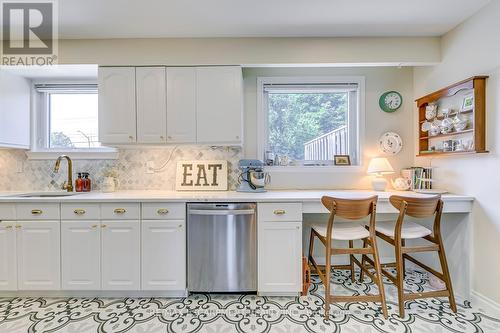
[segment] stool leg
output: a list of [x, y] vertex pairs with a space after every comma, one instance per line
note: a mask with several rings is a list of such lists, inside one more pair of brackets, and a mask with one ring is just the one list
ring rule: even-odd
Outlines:
[[328, 240], [327, 243], [326, 250], [325, 277], [325, 320], [329, 320], [330, 300], [330, 286], [331, 264], [331, 240]]
[[[354, 283], [355, 281], [355, 273], [354, 266], [353, 255], [351, 254], [349, 255], [350, 259], [350, 264], [351, 278], [351, 282]], [[349, 240], [349, 248], [353, 248], [353, 240]]]
[[396, 240], [395, 245], [396, 264], [397, 276], [396, 287], [397, 285], [398, 292], [399, 314], [402, 319], [405, 315], [404, 304], [404, 297], [403, 299], [404, 292], [404, 288], [403, 265], [403, 259], [400, 240]]
[[371, 241], [373, 245], [373, 251], [374, 262], [376, 273], [378, 289], [379, 289], [379, 293], [381, 297], [381, 305], [384, 318], [387, 319], [388, 317], [387, 307], [386, 302], [385, 295], [385, 291], [383, 283], [383, 279], [381, 270], [381, 266], [379, 256], [378, 249], [376, 243], [376, 237], [372, 237]]
[[[311, 227], [310, 234], [309, 250], [308, 255], [308, 263], [311, 263], [311, 259], [313, 254], [314, 247], [314, 243], [315, 235]], [[312, 267], [314, 267], [313, 265]], [[317, 272], [316, 273], [317, 275]]]
[[438, 238], [439, 247], [439, 251], [438, 252], [442, 270], [445, 280], [444, 282], [449, 293], [449, 298], [450, 306], [453, 312], [457, 313], [457, 308], [456, 304], [453, 290], [446, 257], [443, 244], [440, 235], [436, 238]]
[[[364, 271], [362, 268], [360, 272], [360, 277], [359, 281], [362, 282], [364, 281]], [[364, 267], [365, 263], [366, 255], [364, 254], [362, 255], [361, 266]], [[363, 239], [363, 248], [366, 248], [367, 243], [366, 239], [367, 238]]]

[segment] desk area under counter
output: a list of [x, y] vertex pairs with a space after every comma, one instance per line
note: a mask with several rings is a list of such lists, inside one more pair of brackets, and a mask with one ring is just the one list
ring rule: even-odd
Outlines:
[[[0, 276], [0, 295], [16, 294], [16, 290], [43, 290], [45, 295], [64, 295], [71, 291], [78, 291], [86, 295], [104, 295], [119, 290], [131, 295], [183, 296], [186, 292], [186, 202], [257, 202], [258, 242], [258, 293], [273, 295], [297, 295], [301, 289], [302, 281], [301, 257], [305, 250], [311, 221], [327, 221], [324, 214], [328, 212], [319, 201], [323, 195], [348, 198], [361, 198], [375, 194], [379, 196], [377, 207], [377, 219], [394, 219], [397, 213], [387, 200], [392, 193], [421, 196], [411, 192], [382, 192], [347, 190], [302, 190], [290, 191], [286, 190], [261, 193], [213, 192], [136, 191], [108, 193], [93, 192], [86, 194], [63, 197], [20, 197], [13, 193], [0, 193], [0, 238], [1, 260], [9, 263], [5, 276]], [[443, 195], [444, 207], [442, 230], [451, 273], [456, 293], [466, 298], [470, 298], [471, 224], [469, 217], [473, 202], [473, 197], [454, 195]], [[40, 249], [27, 246], [20, 248], [19, 237], [11, 235], [21, 232], [23, 223], [35, 221], [44, 227], [44, 233], [38, 233], [41, 243], [46, 245], [44, 258], [54, 257], [50, 269], [41, 264], [34, 266], [33, 276], [43, 273], [46, 281], [43, 285], [26, 287], [32, 280], [28, 272], [22, 271], [20, 263], [27, 258], [33, 260]], [[75, 226], [77, 221], [88, 239], [80, 238], [69, 243], [88, 247], [86, 251], [80, 251], [74, 246], [74, 255], [80, 263], [87, 261], [89, 269], [66, 268], [72, 260], [58, 258], [67, 256], [64, 237], [67, 226]], [[128, 260], [121, 263], [106, 254], [118, 248], [126, 251]], [[103, 236], [107, 227], [120, 228], [119, 237]], [[431, 257], [422, 259], [432, 266], [436, 259]], [[60, 238], [62, 243], [54, 245], [52, 240]], [[390, 252], [384, 252], [382, 259], [390, 257]], [[113, 267], [114, 271], [106, 271], [105, 266]], [[162, 231], [153, 233], [151, 228]], [[47, 222], [54, 224], [49, 229]]]

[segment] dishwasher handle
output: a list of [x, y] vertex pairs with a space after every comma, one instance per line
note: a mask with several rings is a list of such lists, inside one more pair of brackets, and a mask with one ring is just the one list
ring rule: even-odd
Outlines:
[[188, 213], [190, 215], [251, 215], [255, 214], [255, 210], [253, 209], [248, 209], [230, 210], [232, 209], [226, 210], [214, 210], [194, 209], [190, 209]]

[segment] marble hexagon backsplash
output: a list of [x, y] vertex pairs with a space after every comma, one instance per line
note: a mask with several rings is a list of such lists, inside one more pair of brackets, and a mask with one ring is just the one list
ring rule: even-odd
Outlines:
[[[93, 183], [93, 190], [99, 190], [103, 177], [103, 173], [106, 169], [114, 168], [118, 173], [119, 190], [175, 190], [175, 177], [177, 161], [186, 160], [228, 160], [228, 179], [229, 189], [235, 189], [238, 181], [238, 162], [243, 156], [241, 148], [231, 147], [182, 146], [177, 147], [157, 148], [147, 148], [119, 149], [118, 160], [73, 160], [74, 179], [77, 172], [89, 172]], [[63, 160], [59, 173], [53, 173], [54, 160], [28, 160], [24, 151], [20, 150], [6, 149], [0, 151], [0, 191], [49, 190], [58, 190], [66, 179], [67, 175], [67, 164]], [[152, 161], [155, 173], [148, 173], [147, 161]]]

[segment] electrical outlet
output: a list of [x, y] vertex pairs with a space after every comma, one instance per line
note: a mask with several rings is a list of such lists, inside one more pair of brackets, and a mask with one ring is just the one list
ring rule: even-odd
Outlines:
[[16, 163], [16, 172], [19, 173], [23, 173], [24, 171], [24, 161], [22, 160], [17, 160]]
[[155, 173], [154, 168], [155, 168], [154, 165], [154, 161], [147, 161], [146, 164], [146, 174], [153, 174]]

